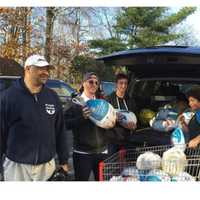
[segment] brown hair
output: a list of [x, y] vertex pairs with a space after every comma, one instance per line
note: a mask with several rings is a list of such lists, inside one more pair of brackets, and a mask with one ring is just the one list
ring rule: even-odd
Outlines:
[[118, 82], [118, 80], [123, 79], [127, 79], [128, 82], [128, 75], [123, 73], [118, 73], [116, 76], [116, 77], [115, 81]]
[[186, 93], [187, 98], [192, 97], [198, 100], [199, 102], [200, 100], [200, 86], [196, 86], [192, 88]]

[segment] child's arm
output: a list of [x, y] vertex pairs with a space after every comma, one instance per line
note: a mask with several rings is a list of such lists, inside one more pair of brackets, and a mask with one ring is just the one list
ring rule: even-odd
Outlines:
[[179, 121], [180, 124], [183, 131], [185, 132], [189, 132], [188, 126], [186, 122], [185, 121], [185, 117], [183, 115], [179, 115], [178, 119], [176, 120]]
[[188, 142], [190, 143], [188, 144], [189, 148], [196, 148], [200, 142], [200, 134], [194, 138]]

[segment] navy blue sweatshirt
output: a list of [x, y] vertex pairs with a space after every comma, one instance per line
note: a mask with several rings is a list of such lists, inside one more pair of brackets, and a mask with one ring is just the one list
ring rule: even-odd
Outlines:
[[45, 163], [54, 158], [57, 152], [60, 164], [64, 164], [67, 163], [68, 158], [67, 135], [65, 131], [62, 107], [59, 99], [56, 93], [44, 85], [40, 92], [36, 94], [31, 94], [29, 90], [26, 87], [23, 79], [18, 79], [13, 86], [1, 93], [0, 100], [0, 117], [1, 151], [11, 160], [19, 163], [35, 165]]

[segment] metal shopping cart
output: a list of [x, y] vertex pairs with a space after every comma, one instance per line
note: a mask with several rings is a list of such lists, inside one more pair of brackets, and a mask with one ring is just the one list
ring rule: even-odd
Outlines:
[[[108, 181], [113, 177], [117, 176], [116, 177], [121, 175], [121, 174], [125, 168], [135, 167], [138, 156], [142, 154], [142, 153], [149, 152], [149, 151], [157, 154], [161, 156], [162, 157], [164, 152], [169, 149], [172, 148], [172, 145], [163, 145], [161, 146], [142, 147], [134, 148], [136, 149], [121, 150], [118, 152], [114, 154], [107, 159], [103, 161], [99, 164], [99, 171], [100, 181]], [[200, 147], [199, 145], [196, 149], [192, 149], [187, 147], [184, 152], [185, 154], [187, 159], [187, 163], [184, 171], [186, 172], [193, 177], [194, 177], [194, 180], [199, 181], [200, 179], [200, 172], [199, 174], [200, 168]]]

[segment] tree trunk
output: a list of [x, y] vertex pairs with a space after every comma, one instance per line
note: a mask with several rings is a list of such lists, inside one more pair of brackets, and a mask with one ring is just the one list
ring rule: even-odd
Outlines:
[[31, 8], [23, 7], [25, 8], [21, 8], [23, 17], [24, 17], [23, 21], [22, 38], [23, 43], [22, 48], [22, 57], [23, 65], [25, 61], [28, 56], [29, 50], [30, 48], [31, 38], [30, 34], [31, 36], [30, 29], [31, 24], [30, 17], [32, 8]]
[[52, 40], [53, 32], [54, 18], [55, 16], [54, 7], [47, 7], [46, 12], [46, 36], [45, 51], [45, 56], [48, 62], [52, 61], [51, 60], [51, 48]]

